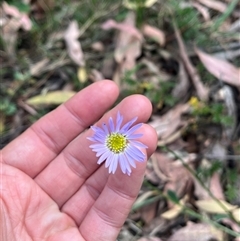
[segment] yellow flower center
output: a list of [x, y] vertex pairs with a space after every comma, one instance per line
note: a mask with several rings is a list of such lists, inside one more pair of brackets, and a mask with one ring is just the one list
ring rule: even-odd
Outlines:
[[106, 140], [106, 144], [109, 149], [113, 152], [117, 154], [123, 152], [127, 146], [127, 140], [125, 136], [121, 134], [117, 133], [112, 133], [109, 135], [108, 136]]

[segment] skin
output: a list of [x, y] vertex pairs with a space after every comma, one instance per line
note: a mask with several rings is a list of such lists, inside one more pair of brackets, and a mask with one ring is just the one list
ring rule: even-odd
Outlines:
[[[111, 81], [105, 80], [93, 84], [81, 91], [68, 101], [40, 119], [21, 135], [0, 151], [0, 237], [2, 241], [86, 241], [115, 241], [123, 224], [126, 219], [137, 196], [143, 180], [146, 165], [146, 161], [142, 163], [137, 163], [137, 167], [132, 172], [130, 177], [122, 173], [119, 167], [114, 175], [109, 173], [104, 164], [99, 166], [95, 154], [88, 146], [92, 143], [86, 138], [94, 133], [88, 127], [95, 123], [99, 126], [111, 116], [115, 119], [119, 110], [124, 117], [124, 123], [138, 115], [137, 123], [147, 121], [151, 114], [152, 108], [148, 99], [140, 95], [134, 95], [126, 98], [114, 108], [108, 111], [117, 99], [119, 92], [118, 87]], [[150, 156], [156, 148], [157, 138], [155, 131], [152, 127], [144, 124], [139, 131], [144, 134], [140, 141], [149, 147], [146, 151], [146, 157]]]

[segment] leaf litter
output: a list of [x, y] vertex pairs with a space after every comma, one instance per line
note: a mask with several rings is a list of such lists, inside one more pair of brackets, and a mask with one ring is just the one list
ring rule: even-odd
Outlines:
[[[237, 15], [240, 5], [231, 12], [229, 7], [230, 1], [207, 0], [181, 1], [181, 4], [154, 0], [134, 2], [127, 0], [117, 6], [113, 6], [114, 11], [107, 11], [99, 19], [95, 15], [83, 21], [73, 14], [74, 10], [62, 22], [61, 28], [55, 29], [47, 36], [45, 48], [54, 55], [40, 55], [38, 59], [29, 61], [28, 72], [20, 64], [21, 74], [14, 76], [6, 75], [5, 89], [12, 92], [13, 86], [22, 89], [19, 79], [25, 80], [30, 87], [24, 95], [12, 94], [19, 109], [15, 115], [15, 121], [10, 128], [5, 126], [9, 117], [6, 113], [1, 124], [1, 130], [11, 129], [3, 137], [4, 145], [20, 133], [14, 133], [14, 127], [26, 125], [25, 119], [36, 118], [42, 110], [50, 110], [73, 96], [78, 90], [91, 83], [107, 78], [113, 79], [120, 87], [120, 98], [133, 94], [143, 94], [151, 100], [153, 107], [153, 113], [148, 123], [158, 132], [158, 147], [148, 161], [143, 186], [128, 218], [118, 237], [118, 241], [150, 241], [207, 241], [211, 240], [224, 241], [238, 241], [240, 208], [239, 185], [240, 168], [239, 164], [240, 146], [240, 78], [237, 39], [238, 22]], [[3, 40], [10, 43], [5, 50], [6, 54], [0, 60], [12, 68], [11, 63], [7, 61], [9, 56], [20, 57], [20, 48], [27, 50], [26, 46], [17, 46], [17, 39], [23, 37], [21, 30], [31, 33], [32, 27], [30, 19], [42, 19], [48, 10], [34, 3], [30, 12], [22, 14], [16, 7], [4, 3], [2, 7], [1, 28], [6, 33]], [[199, 23], [192, 19], [184, 20], [193, 13], [199, 19]], [[58, 2], [50, 1], [49, 5], [52, 10]], [[145, 18], [140, 19], [142, 10], [149, 14]], [[116, 16], [120, 8], [124, 8], [124, 14]], [[25, 118], [20, 118], [23, 111]], [[203, 39], [203, 44], [197, 41]], [[216, 25], [220, 26], [217, 32]]]

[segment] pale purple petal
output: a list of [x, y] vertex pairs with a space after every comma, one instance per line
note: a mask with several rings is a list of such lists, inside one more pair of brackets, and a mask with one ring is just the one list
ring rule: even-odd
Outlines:
[[134, 132], [138, 129], [144, 124], [142, 123], [140, 123], [136, 125], [131, 128], [126, 132], [126, 136], [128, 137]]
[[106, 148], [101, 148], [103, 149], [99, 149], [96, 151], [94, 151], [98, 153], [96, 153], [96, 157], [98, 157], [105, 153], [106, 152], [108, 152], [108, 149]]
[[116, 127], [115, 131], [118, 132], [119, 132], [120, 128], [121, 125], [123, 120], [123, 115], [122, 117], [120, 113], [118, 110], [117, 118]]
[[96, 142], [104, 143], [105, 142], [105, 138], [106, 137], [102, 138], [98, 136], [93, 136], [93, 140]]
[[145, 160], [145, 155], [137, 148], [133, 146], [130, 146], [127, 150], [127, 151], [134, 159], [135, 160], [141, 162]]
[[120, 130], [120, 133], [123, 133], [127, 131], [130, 127], [131, 125], [132, 127], [132, 125], [137, 119], [137, 117], [134, 118], [130, 121], [125, 124]]
[[125, 163], [125, 160], [121, 157], [124, 155], [119, 155], [119, 161], [122, 172], [125, 174], [127, 170]]
[[101, 148], [104, 147], [104, 144], [100, 144], [102, 143], [98, 144], [93, 144], [89, 146], [90, 148], [95, 149]]
[[115, 131], [114, 126], [113, 120], [111, 116], [109, 119], [109, 125], [111, 133]]
[[109, 173], [113, 173], [114, 174], [117, 168], [118, 162], [118, 155], [113, 155], [113, 158], [110, 164], [109, 169]]
[[126, 173], [131, 173], [131, 168], [128, 161], [125, 156], [126, 155], [123, 154], [119, 155], [120, 163], [121, 166], [121, 163], [125, 171], [124, 173], [128, 172]]
[[95, 132], [103, 132], [103, 131], [100, 127], [94, 126], [89, 127]]
[[102, 124], [103, 130], [107, 136], [109, 133], [109, 131], [106, 124], [104, 123]]
[[139, 134], [141, 133], [137, 134], [132, 134], [126, 138], [128, 138], [128, 140], [137, 139], [143, 136], [143, 134]]
[[130, 144], [137, 146], [141, 148], [148, 148], [148, 146], [147, 146], [142, 143], [138, 141], [134, 141], [132, 140], [131, 139]]
[[114, 154], [110, 153], [112, 154], [109, 154], [109, 155], [105, 162], [105, 167], [108, 168], [111, 163], [112, 162], [114, 158]]
[[88, 140], [95, 142], [98, 142], [92, 137], [87, 137]]
[[104, 161], [106, 160], [106, 158], [110, 155], [108, 154], [110, 153], [106, 152], [98, 159], [97, 163], [100, 164]]
[[136, 168], [135, 160], [131, 157], [127, 151], [126, 150], [125, 155], [129, 163], [132, 167]]

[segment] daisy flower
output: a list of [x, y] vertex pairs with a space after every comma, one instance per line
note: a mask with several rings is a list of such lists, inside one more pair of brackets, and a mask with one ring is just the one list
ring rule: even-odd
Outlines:
[[102, 124], [102, 128], [95, 126], [91, 126], [91, 128], [94, 132], [94, 135], [91, 137], [87, 138], [95, 143], [89, 146], [96, 154], [99, 158], [97, 163], [100, 164], [105, 161], [105, 167], [109, 169], [109, 173], [113, 173], [114, 174], [117, 168], [118, 164], [124, 174], [128, 174], [130, 176], [132, 169], [136, 167], [135, 161], [142, 162], [144, 161], [146, 157], [144, 153], [139, 148], [147, 148], [147, 146], [136, 140], [144, 134], [135, 133], [142, 125], [142, 123], [132, 126], [137, 119], [136, 117], [122, 126], [123, 116], [118, 112], [116, 121], [115, 125], [112, 117], [109, 118], [108, 125], [105, 123]]

